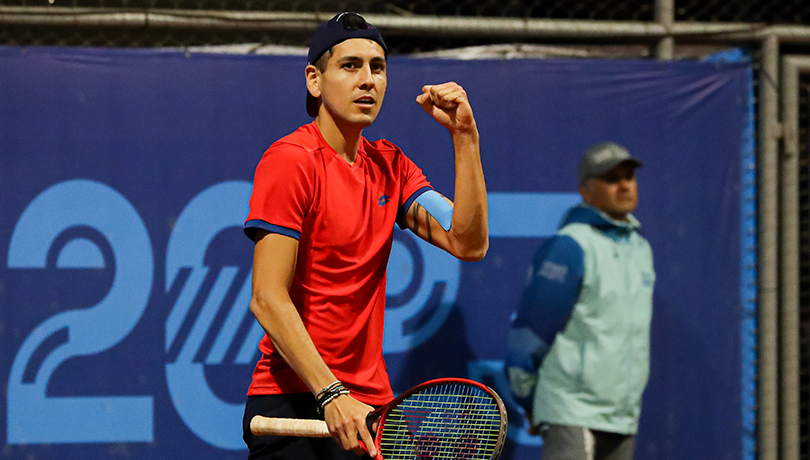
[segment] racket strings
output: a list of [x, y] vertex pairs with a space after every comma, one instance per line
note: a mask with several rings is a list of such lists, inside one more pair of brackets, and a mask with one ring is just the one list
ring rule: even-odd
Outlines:
[[386, 416], [381, 432], [380, 449], [385, 460], [462, 459], [466, 460], [491, 459], [498, 445], [501, 425], [501, 411], [498, 404], [490, 394], [478, 387], [462, 384], [442, 384], [424, 389], [405, 399]]

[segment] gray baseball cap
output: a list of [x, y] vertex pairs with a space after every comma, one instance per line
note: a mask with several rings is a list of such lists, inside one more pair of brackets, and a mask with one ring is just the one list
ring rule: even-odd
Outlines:
[[626, 148], [614, 142], [602, 142], [588, 148], [580, 161], [578, 168], [578, 172], [580, 184], [584, 184], [590, 178], [599, 177], [607, 173], [619, 164], [626, 162], [630, 163], [635, 167], [639, 167], [643, 166], [643, 162], [632, 156]]

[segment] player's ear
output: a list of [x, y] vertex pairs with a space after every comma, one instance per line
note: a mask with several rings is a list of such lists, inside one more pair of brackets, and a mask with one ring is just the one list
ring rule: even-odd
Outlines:
[[320, 71], [313, 65], [307, 65], [305, 69], [305, 76], [306, 80], [307, 88], [309, 92], [313, 97], [318, 98], [321, 96], [320, 85]]

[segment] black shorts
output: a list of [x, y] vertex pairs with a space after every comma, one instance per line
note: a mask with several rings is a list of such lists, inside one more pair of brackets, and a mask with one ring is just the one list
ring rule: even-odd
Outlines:
[[350, 451], [343, 450], [333, 438], [319, 438], [264, 436], [254, 436], [250, 431], [250, 422], [254, 415], [273, 417], [310, 419], [324, 419], [317, 413], [315, 399], [311, 393], [297, 393], [295, 394], [271, 395], [248, 396], [243, 421], [243, 438], [249, 450], [248, 460], [372, 460], [367, 454], [359, 456]]

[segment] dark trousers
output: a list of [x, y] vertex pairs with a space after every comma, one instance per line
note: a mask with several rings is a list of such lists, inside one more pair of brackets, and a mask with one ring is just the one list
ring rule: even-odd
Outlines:
[[633, 460], [635, 445], [635, 436], [601, 431], [580, 427], [556, 425], [550, 425], [540, 429], [544, 444], [542, 460]]
[[248, 460], [371, 460], [368, 455], [358, 456], [352, 452], [343, 450], [333, 438], [317, 438], [266, 436], [254, 436], [250, 430], [250, 420], [256, 415], [271, 417], [309, 419], [324, 419], [317, 412], [314, 396], [309, 393], [297, 393], [295, 394], [248, 396], [243, 419], [243, 438], [249, 450]]

